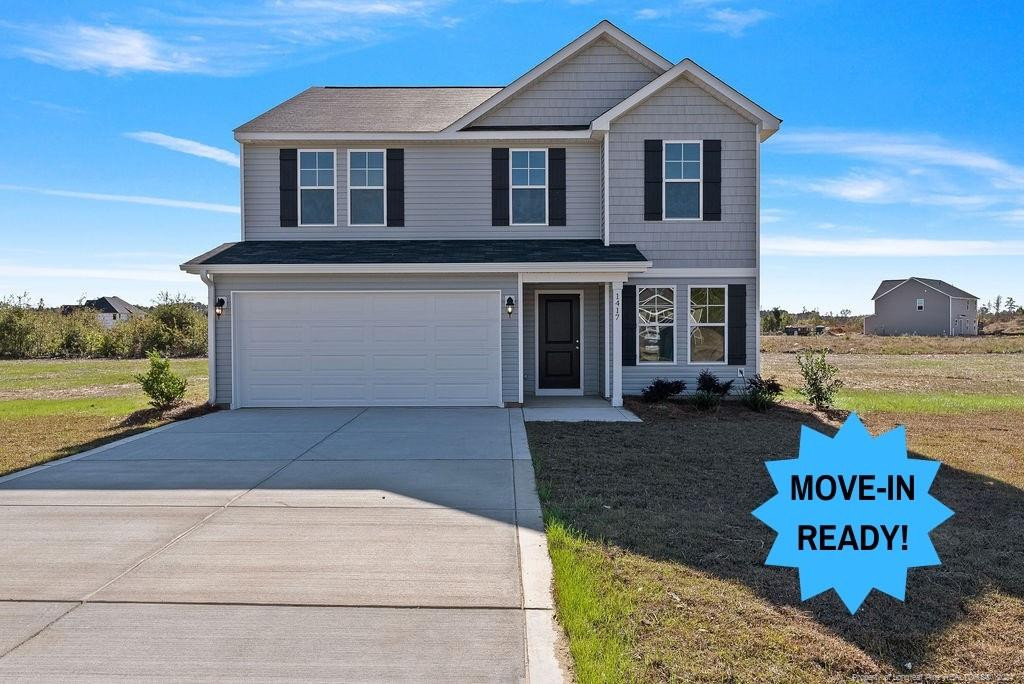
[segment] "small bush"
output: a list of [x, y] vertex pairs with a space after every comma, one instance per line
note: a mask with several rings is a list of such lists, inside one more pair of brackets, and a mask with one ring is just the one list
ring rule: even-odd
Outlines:
[[756, 411], [762, 412], [775, 405], [782, 392], [782, 385], [773, 377], [765, 379], [757, 373], [747, 380], [745, 389], [741, 392], [741, 401], [748, 407]]
[[839, 368], [827, 361], [827, 351], [809, 351], [797, 355], [797, 360], [803, 380], [803, 385], [798, 391], [805, 396], [810, 404], [820, 411], [830, 409], [834, 406], [835, 396], [844, 383], [838, 376]]
[[136, 375], [135, 379], [139, 382], [143, 390], [150, 399], [150, 404], [161, 411], [177, 404], [183, 399], [187, 384], [187, 380], [171, 371], [169, 360], [160, 356], [157, 352], [151, 351], [148, 355], [150, 366], [146, 373]]
[[642, 391], [642, 398], [645, 402], [652, 403], [663, 401], [671, 397], [679, 394], [685, 390], [685, 383], [680, 380], [668, 380], [657, 378]]
[[713, 394], [721, 398], [727, 395], [730, 391], [734, 382], [733, 380], [723, 382], [707, 369], [703, 369], [698, 376], [697, 383], [697, 391]]
[[706, 390], [697, 389], [691, 396], [691, 401], [694, 407], [700, 410], [707, 411], [717, 410], [722, 402], [722, 395]]

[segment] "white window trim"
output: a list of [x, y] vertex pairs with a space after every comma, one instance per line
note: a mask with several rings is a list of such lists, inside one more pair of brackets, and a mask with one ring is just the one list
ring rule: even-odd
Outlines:
[[[636, 297], [636, 332], [635, 349], [637, 366], [664, 366], [677, 365], [678, 353], [678, 303], [677, 298], [678, 294], [676, 285], [645, 284], [637, 286]], [[640, 323], [640, 289], [671, 289], [673, 293], [673, 357], [671, 361], [642, 361], [640, 357], [640, 329], [644, 324]], [[668, 325], [656, 325], [659, 329]]]
[[[509, 226], [549, 226], [549, 183], [550, 165], [549, 150], [546, 148], [511, 148], [509, 151]], [[545, 176], [545, 182], [543, 186], [544, 194], [544, 212], [545, 220], [541, 223], [515, 223], [512, 205], [512, 200], [513, 190], [517, 188], [530, 189], [537, 189], [542, 186], [530, 185], [515, 185], [512, 181], [512, 158], [514, 152], [543, 152], [545, 156], [545, 164], [544, 168]]]
[[[337, 227], [337, 193], [338, 181], [337, 166], [337, 150], [330, 148], [301, 148], [297, 150], [296, 159], [297, 185], [297, 227]], [[334, 157], [334, 182], [332, 186], [328, 187], [317, 186], [304, 188], [301, 182], [301, 156], [303, 152], [310, 153], [330, 152]], [[326, 190], [332, 190], [332, 223], [303, 223], [301, 201], [303, 189]]]
[[[662, 183], [662, 221], [703, 221], [703, 140], [667, 140], [663, 142], [661, 168], [663, 178]], [[699, 179], [667, 179], [665, 172], [666, 156], [666, 147], [671, 144], [697, 144], [699, 149]], [[668, 183], [696, 183], [698, 187], [699, 212], [697, 217], [667, 217], [666, 207], [667, 187]]]
[[[346, 152], [346, 218], [347, 226], [359, 228], [370, 227], [387, 227], [387, 168], [386, 149], [380, 148], [348, 148]], [[352, 168], [351, 163], [351, 155], [355, 152], [380, 152], [383, 156], [383, 184], [379, 186], [357, 186], [353, 188], [350, 181]], [[379, 189], [382, 191], [383, 219], [382, 223], [367, 223], [353, 224], [351, 212], [351, 193], [353, 189], [368, 190], [375, 190]]]
[[925, 311], [925, 298], [917, 298], [915, 303], [915, 307], [917, 311]]
[[[687, 325], [687, 365], [713, 366], [728, 366], [729, 341], [728, 336], [729, 306], [728, 285], [716, 284], [694, 284], [687, 287], [687, 305], [686, 309]], [[723, 323], [699, 323], [694, 325], [691, 319], [690, 309], [692, 300], [692, 289], [706, 289], [707, 288], [723, 289], [725, 294], [723, 319]], [[723, 327], [723, 354], [724, 360], [720, 362], [705, 361], [693, 362], [692, 357], [691, 335], [693, 327], [706, 327]]]

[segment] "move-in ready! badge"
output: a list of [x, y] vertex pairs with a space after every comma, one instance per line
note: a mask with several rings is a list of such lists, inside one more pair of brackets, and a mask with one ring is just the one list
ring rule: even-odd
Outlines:
[[928, 493], [940, 465], [937, 461], [907, 458], [905, 429], [900, 426], [873, 439], [857, 415], [852, 413], [833, 439], [806, 426], [802, 427], [799, 458], [766, 462], [766, 467], [779, 492], [752, 514], [778, 533], [765, 564], [798, 568], [803, 601], [833, 587], [851, 613], [856, 612], [873, 587], [904, 601], [908, 568], [941, 564], [928, 533], [954, 513]]

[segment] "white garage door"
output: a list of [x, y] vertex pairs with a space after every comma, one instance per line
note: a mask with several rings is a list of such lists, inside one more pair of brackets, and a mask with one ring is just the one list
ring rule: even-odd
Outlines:
[[394, 291], [386, 292], [233, 292], [233, 344], [235, 405], [253, 407], [322, 406], [462, 406], [501, 405], [500, 370], [500, 294], [496, 291]]

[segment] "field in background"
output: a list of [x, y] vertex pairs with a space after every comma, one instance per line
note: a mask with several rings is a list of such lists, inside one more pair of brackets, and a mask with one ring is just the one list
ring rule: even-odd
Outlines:
[[761, 348], [764, 353], [795, 353], [813, 349], [827, 349], [838, 354], [875, 354], [898, 355], [931, 354], [975, 354], [1024, 353], [1024, 335], [961, 337], [889, 336], [871, 336], [858, 333], [844, 333], [806, 336], [762, 335]]
[[187, 405], [164, 417], [148, 408], [147, 400], [132, 376], [147, 369], [148, 360], [108, 360], [104, 359], [25, 361], [0, 361], [0, 475], [78, 452], [161, 424], [183, 411], [193, 410], [207, 399], [207, 359], [172, 359], [170, 368], [188, 379]]

